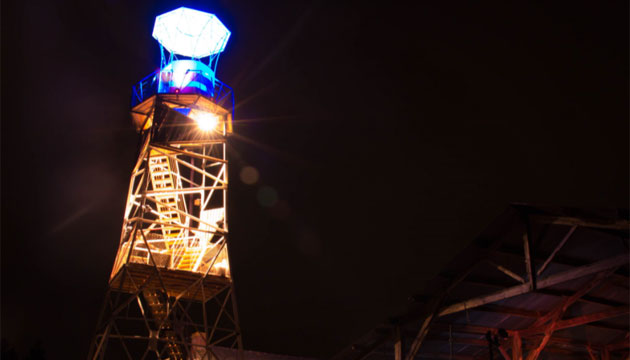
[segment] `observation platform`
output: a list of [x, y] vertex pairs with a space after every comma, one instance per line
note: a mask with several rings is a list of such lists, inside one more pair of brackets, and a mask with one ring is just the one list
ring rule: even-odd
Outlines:
[[190, 94], [169, 93], [167, 94], [155, 94], [145, 99], [140, 103], [133, 107], [131, 111], [132, 119], [137, 131], [141, 132], [150, 128], [153, 124], [153, 118], [155, 114], [154, 109], [158, 101], [173, 109], [182, 108], [197, 108], [215, 114], [226, 117], [228, 128], [228, 133], [232, 133], [232, 117], [229, 106], [233, 106], [231, 101], [224, 99], [216, 100], [203, 95], [194, 93]]
[[231, 285], [232, 282], [230, 278], [216, 275], [206, 275], [199, 273], [187, 271], [167, 269], [150, 265], [134, 263], [126, 263], [118, 272], [110, 282], [111, 289], [132, 294], [138, 291], [139, 288], [154, 290], [166, 291], [167, 295], [175, 297], [185, 291], [183, 299], [199, 301], [202, 302], [211, 298], [226, 287]]
[[161, 100], [172, 104], [172, 107], [190, 108], [195, 107], [218, 114], [232, 114], [234, 110], [234, 97], [232, 89], [216, 78], [211, 70], [205, 65], [198, 61], [186, 60], [178, 60], [173, 62], [163, 69], [155, 71], [136, 84], [132, 90], [131, 105], [133, 121], [138, 131], [142, 131], [151, 127], [152, 110], [158, 95]]

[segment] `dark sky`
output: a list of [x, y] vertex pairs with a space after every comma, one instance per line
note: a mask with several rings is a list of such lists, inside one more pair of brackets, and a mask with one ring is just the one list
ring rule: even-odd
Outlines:
[[[40, 340], [49, 359], [85, 357], [117, 247], [129, 177], [139, 142], [128, 115], [131, 86], [159, 66], [158, 44], [150, 37], [155, 16], [183, 5], [214, 13], [233, 31], [218, 67], [218, 77], [235, 89], [237, 104], [235, 133], [230, 150], [230, 253], [246, 349], [318, 357], [329, 357], [370, 328], [405, 308], [408, 299], [511, 202], [587, 207], [628, 207], [628, 2], [535, 2], [253, 1], [2, 1], [2, 219], [2, 335], [23, 353]], [[252, 186], [239, 181], [239, 173], [246, 166], [257, 168], [261, 179]], [[277, 202], [271, 207], [262, 206], [258, 198], [277, 193]]]

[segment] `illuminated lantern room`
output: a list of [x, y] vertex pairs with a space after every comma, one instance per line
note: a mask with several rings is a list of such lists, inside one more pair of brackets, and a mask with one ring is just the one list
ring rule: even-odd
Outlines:
[[[231, 33], [215, 15], [182, 7], [157, 17], [154, 24], [153, 37], [160, 43], [162, 58], [162, 67], [158, 80], [158, 93], [198, 93], [213, 96], [216, 65], [220, 54], [224, 50]], [[177, 59], [177, 55], [190, 58], [188, 59]], [[164, 55], [165, 50], [169, 53], [168, 60]], [[207, 58], [207, 64], [198, 59]]]

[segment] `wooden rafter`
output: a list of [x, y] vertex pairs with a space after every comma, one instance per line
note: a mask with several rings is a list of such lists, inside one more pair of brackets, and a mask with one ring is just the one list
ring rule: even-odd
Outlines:
[[[429, 308], [430, 310], [424, 319], [420, 329], [414, 338], [409, 351], [405, 359], [410, 360], [414, 359], [427, 335], [431, 325], [435, 319], [435, 318], [439, 316], [439, 311], [443, 301], [450, 291], [456, 287], [460, 283], [476, 268], [480, 261], [477, 261], [463, 271], [452, 281], [445, 291], [434, 298]], [[497, 247], [499, 243], [497, 242], [492, 246]]]
[[585, 219], [573, 217], [563, 216], [532, 215], [531, 215], [530, 214], [529, 219], [534, 222], [549, 224], [573, 226], [589, 227], [593, 228], [608, 229], [628, 231], [630, 227], [630, 222], [625, 219], [613, 219], [609, 221], [596, 219]]
[[[594, 313], [568, 319], [556, 321], [555, 329], [556, 331], [579, 326], [594, 322], [629, 314], [629, 310], [628, 306], [621, 306]], [[541, 332], [544, 332], [545, 328], [542, 326], [533, 328], [523, 331], [523, 334], [530, 335]]]
[[[556, 252], [548, 266], [552, 264], [556, 264], [571, 267], [580, 267], [588, 264], [581, 260], [566, 256], [560, 256]], [[499, 250], [493, 252], [494, 255], [501, 258], [510, 257], [523, 258], [523, 254], [521, 253], [520, 249], [503, 247]], [[628, 289], [630, 283], [630, 279], [626, 276], [615, 273], [612, 276], [616, 286], [623, 287]], [[547, 254], [537, 253], [533, 257], [534, 262], [540, 263], [545, 261], [550, 257], [551, 253]]]
[[444, 293], [443, 295], [433, 301], [430, 312], [426, 317], [423, 322], [421, 327], [414, 339], [412, 343], [408, 354], [407, 355], [406, 360], [413, 360], [418, 352], [424, 340], [427, 335], [431, 325], [438, 314], [439, 308], [446, 294]]
[[[468, 278], [463, 283], [490, 288], [499, 288], [504, 289], [513, 285], [507, 282], [484, 278]], [[578, 300], [582, 302], [606, 306], [622, 306], [624, 303], [617, 301], [595, 296], [586, 295]], [[571, 291], [552, 288], [539, 289], [535, 293], [558, 297], [566, 297], [572, 295]], [[611, 282], [619, 281], [616, 276], [611, 276]]]
[[[630, 261], [625, 253], [620, 255], [606, 259], [581, 267], [554, 274], [544, 278], [539, 279], [537, 287], [542, 289], [590, 275], [615, 267], [627, 264]], [[528, 284], [521, 284], [487, 295], [478, 297], [447, 306], [443, 308], [439, 311], [438, 316], [442, 316], [488, 304], [527, 293], [531, 291]]]
[[565, 235], [561, 241], [547, 258], [545, 261], [537, 271], [536, 274], [539, 276], [546, 268], [553, 259], [554, 257], [560, 250], [565, 244], [573, 233], [577, 228], [576, 224], [570, 228], [570, 229], [566, 235]]
[[510, 277], [521, 283], [525, 283], [525, 279], [522, 278], [522, 277], [510, 270], [505, 267], [498, 264], [492, 261], [488, 260], [488, 263], [497, 268], [497, 269], [505, 274]]

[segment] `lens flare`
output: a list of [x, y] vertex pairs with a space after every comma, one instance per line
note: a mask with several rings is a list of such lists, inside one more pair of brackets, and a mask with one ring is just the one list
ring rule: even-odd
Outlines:
[[219, 118], [217, 115], [210, 113], [205, 112], [201, 113], [190, 114], [196, 122], [199, 128], [204, 131], [208, 131], [215, 130], [219, 123]]

